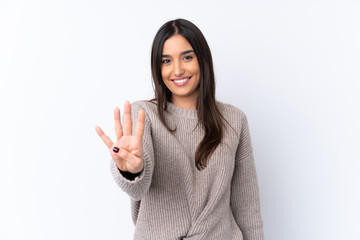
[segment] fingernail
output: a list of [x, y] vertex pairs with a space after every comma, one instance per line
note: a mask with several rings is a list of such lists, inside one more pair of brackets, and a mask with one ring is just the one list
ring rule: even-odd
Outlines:
[[115, 147], [113, 147], [113, 151], [117, 153], [119, 152], [119, 148]]

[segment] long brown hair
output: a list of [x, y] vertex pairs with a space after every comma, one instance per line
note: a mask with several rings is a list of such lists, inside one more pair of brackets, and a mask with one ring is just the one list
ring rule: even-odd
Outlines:
[[151, 55], [151, 66], [153, 82], [155, 93], [155, 98], [149, 101], [157, 101], [157, 108], [160, 119], [169, 132], [173, 133], [177, 129], [170, 129], [165, 120], [164, 113], [167, 109], [167, 102], [171, 102], [171, 92], [166, 86], [163, 81], [161, 73], [161, 57], [163, 49], [163, 45], [166, 40], [172, 36], [179, 34], [186, 38], [192, 47], [198, 60], [201, 74], [199, 88], [199, 93], [196, 106], [198, 118], [198, 123], [203, 127], [205, 134], [202, 140], [197, 147], [195, 155], [195, 162], [197, 169], [201, 171], [207, 166], [208, 160], [221, 141], [223, 136], [224, 118], [221, 113], [216, 104], [215, 93], [215, 80], [211, 52], [206, 40], [199, 28], [189, 21], [184, 19], [176, 19], [165, 23], [158, 31], [153, 41]]

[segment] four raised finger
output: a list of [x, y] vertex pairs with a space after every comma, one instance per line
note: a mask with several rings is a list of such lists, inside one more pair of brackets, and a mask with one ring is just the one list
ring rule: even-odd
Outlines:
[[[114, 110], [114, 122], [115, 132], [117, 139], [116, 143], [117, 142], [122, 138], [124, 134], [130, 136], [132, 135], [132, 127], [131, 110], [131, 106], [129, 102], [130, 101], [126, 101], [124, 105], [124, 131], [123, 131], [121, 122], [120, 117], [120, 110], [117, 106]], [[138, 113], [138, 117], [135, 132], [135, 137], [140, 139], [140, 142], [143, 136], [144, 132], [145, 120], [145, 113], [142, 109]], [[112, 154], [116, 154], [117, 152], [115, 148], [115, 151], [113, 150], [114, 144], [109, 137], [105, 135], [105, 134], [99, 126], [95, 126], [95, 130], [107, 147], [108, 147]]]

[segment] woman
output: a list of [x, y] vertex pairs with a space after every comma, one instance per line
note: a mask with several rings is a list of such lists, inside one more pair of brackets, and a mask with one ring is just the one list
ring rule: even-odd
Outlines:
[[96, 130], [109, 149], [112, 157], [111, 170], [117, 185], [130, 196], [133, 221], [135, 225], [134, 239], [149, 239], [166, 240], [177, 239], [198, 240], [202, 239], [211, 240], [257, 240], [264, 239], [263, 233], [258, 186], [249, 131], [246, 115], [239, 109], [231, 105], [215, 100], [215, 83], [211, 53], [207, 43], [200, 30], [192, 23], [182, 18], [165, 23], [158, 31], [153, 41], [151, 59], [152, 74], [155, 90], [155, 98], [148, 101], [138, 101], [131, 104], [125, 101], [123, 129], [120, 120], [120, 110], [116, 107], [114, 112], [116, 140], [114, 144], [98, 126]]

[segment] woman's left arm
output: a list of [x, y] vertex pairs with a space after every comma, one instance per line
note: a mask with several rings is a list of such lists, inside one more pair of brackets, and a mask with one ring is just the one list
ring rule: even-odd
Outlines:
[[264, 240], [263, 223], [260, 206], [260, 197], [257, 177], [249, 129], [246, 115], [241, 111], [241, 128], [240, 139], [236, 154], [234, 174], [233, 175], [231, 189], [231, 197], [230, 202], [232, 211], [235, 219], [244, 236], [244, 240]]

